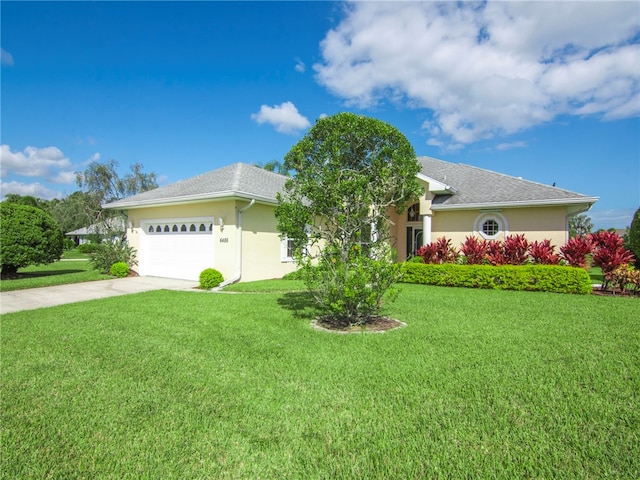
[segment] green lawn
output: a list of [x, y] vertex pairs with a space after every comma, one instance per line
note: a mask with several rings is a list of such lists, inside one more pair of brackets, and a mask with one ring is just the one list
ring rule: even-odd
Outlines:
[[18, 270], [19, 278], [0, 281], [0, 291], [8, 291], [83, 282], [113, 278], [111, 276], [102, 274], [92, 268], [89, 260], [83, 260], [79, 259], [66, 261], [64, 260], [45, 265], [33, 266], [22, 268]]
[[637, 299], [498, 291], [486, 291], [403, 285], [401, 295], [387, 312], [409, 326], [383, 334], [336, 334], [312, 330], [304, 292], [270, 293], [221, 294], [159, 291], [1, 316], [2, 450], [1, 478], [234, 478], [368, 479], [411, 478], [640, 478], [640, 304]]

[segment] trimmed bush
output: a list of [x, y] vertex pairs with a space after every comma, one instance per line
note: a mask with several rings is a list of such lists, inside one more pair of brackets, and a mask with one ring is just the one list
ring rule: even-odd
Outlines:
[[112, 265], [110, 269], [110, 273], [112, 276], [121, 277], [127, 277], [129, 273], [129, 268], [127, 264], [123, 262], [117, 262]]
[[0, 266], [2, 277], [7, 278], [14, 276], [19, 268], [31, 265], [48, 264], [60, 259], [63, 252], [63, 236], [56, 222], [47, 212], [32, 206], [1, 202], [0, 207], [0, 229], [2, 237], [0, 244]]
[[546, 265], [501, 266], [481, 265], [429, 264], [403, 263], [401, 269], [403, 282], [430, 285], [460, 287], [511, 290], [542, 291], [559, 293], [588, 294], [592, 291], [591, 280], [585, 269], [564, 266]]
[[99, 244], [93, 243], [82, 243], [84, 244], [80, 244], [77, 248], [78, 252], [79, 252], [83, 254], [91, 254], [95, 253], [98, 248]]
[[212, 268], [208, 268], [201, 272], [199, 278], [199, 282], [200, 288], [209, 290], [216, 287], [224, 281], [223, 275], [217, 270]]

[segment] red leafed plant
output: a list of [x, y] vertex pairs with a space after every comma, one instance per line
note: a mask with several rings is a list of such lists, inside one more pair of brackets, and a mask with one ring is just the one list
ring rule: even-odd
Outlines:
[[504, 256], [507, 264], [516, 265], [521, 265], [526, 263], [528, 259], [528, 242], [525, 238], [524, 234], [520, 234], [518, 235], [510, 235], [506, 237], [503, 243]]
[[558, 265], [560, 258], [558, 254], [554, 253], [555, 248], [547, 238], [541, 242], [535, 241], [529, 244], [529, 255], [535, 264], [552, 265]]
[[494, 240], [492, 240], [487, 243], [487, 252], [486, 257], [491, 264], [495, 266], [500, 265], [506, 265], [506, 260], [504, 254], [504, 250], [502, 242]]
[[437, 251], [437, 245], [433, 243], [428, 244], [423, 246], [419, 248], [416, 252], [417, 255], [421, 256], [426, 264], [430, 264], [437, 263], [436, 259], [437, 259], [436, 253]]
[[570, 239], [565, 245], [560, 248], [562, 258], [571, 266], [584, 268], [588, 268], [587, 257], [591, 252], [592, 241], [590, 236], [578, 236]]
[[444, 237], [440, 237], [436, 241], [426, 245], [417, 250], [417, 254], [423, 257], [424, 263], [438, 263], [438, 264], [455, 262], [458, 256], [457, 250], [452, 246], [451, 241]]
[[607, 274], [613, 271], [618, 267], [622, 265], [631, 263], [634, 259], [633, 254], [624, 248], [624, 240], [617, 233], [606, 231], [602, 231], [591, 235], [592, 245], [592, 257], [594, 265], [601, 267], [603, 274]]
[[480, 264], [485, 261], [487, 253], [487, 241], [483, 239], [481, 240], [475, 237], [471, 237], [467, 236], [460, 249], [462, 253], [465, 256], [467, 264]]

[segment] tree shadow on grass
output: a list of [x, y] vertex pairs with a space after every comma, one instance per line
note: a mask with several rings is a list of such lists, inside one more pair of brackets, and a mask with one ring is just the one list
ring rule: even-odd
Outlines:
[[18, 272], [16, 277], [13, 278], [17, 279], [34, 278], [51, 276], [62, 275], [85, 272], [87, 270], [77, 269], [67, 269], [63, 270], [46, 270], [38, 271], [22, 272]]
[[291, 311], [296, 318], [307, 319], [311, 320], [318, 316], [318, 311], [314, 304], [311, 294], [307, 292], [289, 292], [282, 295], [277, 301], [280, 306], [285, 309]]

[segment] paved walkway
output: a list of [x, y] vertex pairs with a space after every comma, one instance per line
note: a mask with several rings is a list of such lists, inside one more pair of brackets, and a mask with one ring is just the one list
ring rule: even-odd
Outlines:
[[162, 289], [191, 291], [198, 286], [198, 281], [193, 281], [152, 277], [128, 277], [122, 278], [38, 288], [4, 292], [0, 292], [0, 314], [15, 312], [103, 298]]

